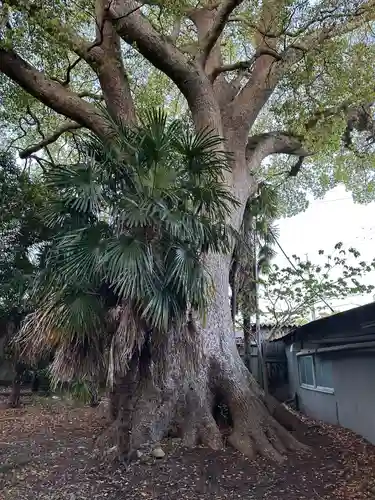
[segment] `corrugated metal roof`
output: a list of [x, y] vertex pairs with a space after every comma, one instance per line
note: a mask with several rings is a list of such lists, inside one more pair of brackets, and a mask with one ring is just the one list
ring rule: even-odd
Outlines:
[[300, 326], [295, 327], [292, 331], [285, 333], [277, 338], [287, 338], [294, 332], [296, 336], [301, 337], [307, 335], [312, 336], [317, 335], [321, 336], [327, 333], [337, 331], [344, 333], [348, 331], [357, 331], [358, 336], [364, 330], [373, 328], [375, 323], [375, 301], [361, 306], [357, 307], [315, 320]]

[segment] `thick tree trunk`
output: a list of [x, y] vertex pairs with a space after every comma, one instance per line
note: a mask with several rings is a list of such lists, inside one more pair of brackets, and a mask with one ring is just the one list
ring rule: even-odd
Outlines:
[[200, 443], [217, 450], [223, 446], [223, 434], [216, 410], [217, 404], [226, 405], [229, 415], [226, 423], [229, 428], [228, 442], [235, 448], [251, 458], [259, 454], [278, 461], [282, 460], [285, 452], [304, 447], [270, 414], [279, 412], [278, 419], [288, 424], [291, 429], [294, 425], [294, 417], [269, 398], [266, 402], [265, 396], [245, 366], [238, 353], [233, 332], [228, 293], [228, 282], [230, 258], [221, 256], [212, 256], [209, 265], [216, 287], [215, 299], [212, 303], [205, 323], [195, 327], [188, 325], [182, 332], [176, 332], [155, 348], [151, 335], [150, 343], [145, 345], [141, 353], [135, 353], [125, 376], [118, 379], [111, 398], [112, 431], [117, 438], [117, 445], [122, 458], [128, 458], [145, 443], [158, 442], [171, 432], [179, 434], [186, 446], [193, 446]]
[[[227, 442], [250, 458], [259, 454], [280, 462], [288, 450], [302, 449], [303, 445], [285, 429], [294, 430], [301, 422], [270, 396], [266, 396], [248, 370], [241, 359], [236, 346], [229, 296], [229, 274], [231, 262], [230, 255], [211, 255], [206, 258], [205, 263], [213, 281], [214, 293], [204, 321], [195, 321], [180, 331], [171, 333], [163, 339], [154, 339], [152, 333], [141, 353], [135, 353], [125, 376], [118, 378], [112, 392], [110, 412], [114, 421], [111, 429], [121, 456], [128, 460], [144, 443], [157, 443], [171, 432], [179, 434], [186, 446], [193, 446], [200, 443], [217, 450], [223, 446], [222, 422], [218, 417], [217, 406], [226, 407], [228, 416], [225, 426]], [[236, 229], [240, 228], [245, 204], [250, 194], [249, 166], [238, 152], [232, 178], [227, 180], [240, 203], [239, 208], [230, 213], [230, 223]], [[237, 145], [227, 142], [229, 151], [238, 151]]]

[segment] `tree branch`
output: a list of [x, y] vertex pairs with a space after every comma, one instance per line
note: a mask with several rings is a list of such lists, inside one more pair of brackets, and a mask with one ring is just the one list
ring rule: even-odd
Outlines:
[[47, 163], [47, 165], [52, 166], [55, 164], [47, 161], [42, 158], [41, 158], [36, 155], [34, 155], [32, 154], [27, 157], [26, 161], [27, 163], [27, 160], [32, 160], [36, 161], [44, 174], [47, 172], [46, 167], [43, 162]]
[[172, 43], [176, 43], [177, 40], [180, 34], [181, 28], [181, 20], [180, 18], [176, 18], [174, 22], [174, 23], [171, 34], [170, 34], [169, 38]]
[[[326, 8], [321, 9], [321, 6], [317, 5], [313, 14], [310, 19], [306, 21], [303, 25], [293, 30], [289, 29], [293, 19], [296, 14], [298, 6], [294, 8], [289, 16], [289, 21], [281, 28], [274, 31], [267, 29], [263, 29], [259, 23], [249, 22], [246, 19], [239, 16], [233, 16], [228, 20], [231, 22], [242, 22], [265, 38], [272, 39], [280, 39], [283, 37], [296, 39], [302, 35], [309, 36], [314, 33], [320, 31], [316, 29], [317, 25], [325, 24], [325, 30], [333, 33], [341, 33], [336, 28], [344, 28], [349, 19], [355, 23], [350, 25], [354, 30], [357, 26], [356, 21], [363, 22], [363, 16], [371, 13], [374, 6], [373, 0], [370, 0], [363, 5], [361, 5], [353, 12], [340, 12], [340, 4], [328, 9]], [[329, 27], [326, 21], [332, 21]], [[341, 24], [337, 23], [341, 20]]]
[[290, 169], [287, 175], [289, 177], [296, 177], [300, 171], [302, 167], [305, 157], [306, 156], [299, 156], [299, 157], [297, 161]]
[[[325, 19], [332, 18], [332, 23], [324, 26], [319, 29], [313, 29], [306, 32], [299, 30], [293, 35], [296, 39], [296, 41], [288, 45], [282, 54], [285, 68], [287, 68], [298, 62], [305, 53], [319, 49], [324, 43], [335, 38], [348, 34], [363, 26], [367, 23], [375, 20], [375, 0], [369, 0], [359, 7], [354, 12], [350, 12], [339, 14], [322, 16], [321, 22], [323, 23]], [[307, 24], [305, 28], [319, 21], [319, 18]], [[299, 35], [304, 35], [300, 38], [298, 38]]]
[[216, 43], [204, 64], [200, 63], [201, 49], [202, 45], [204, 44], [208, 34], [214, 25], [216, 17], [215, 12], [219, 6], [220, 2], [216, 5], [211, 2], [204, 7], [189, 10], [188, 16], [195, 26], [197, 31], [198, 39], [192, 46], [193, 49], [191, 53], [192, 58], [197, 65], [200, 71], [204, 71], [213, 85], [214, 94], [219, 105], [220, 109], [224, 109], [232, 94], [232, 88], [230, 84], [223, 75], [220, 79], [218, 74], [212, 77], [215, 68], [220, 68], [223, 64], [222, 53], [220, 43]]
[[[304, 159], [315, 154], [303, 148], [303, 137], [293, 135], [289, 133], [281, 131], [276, 131], [253, 136], [249, 138], [246, 148], [246, 157], [249, 162], [254, 158], [259, 161], [272, 154], [287, 154], [299, 157], [288, 173], [288, 177], [296, 176], [301, 169]], [[354, 129], [360, 132], [366, 132], [373, 133], [375, 126], [370, 110], [372, 103], [367, 103], [361, 106], [350, 105], [347, 100], [343, 104], [322, 110], [316, 113], [305, 125], [306, 131], [310, 130], [316, 126], [320, 120], [344, 113], [347, 119], [347, 127], [344, 133], [343, 138], [344, 145], [348, 148], [348, 133], [350, 141], [350, 132]]]
[[286, 132], [278, 131], [256, 135], [249, 138], [246, 149], [246, 156], [248, 160], [256, 156], [257, 161], [260, 161], [268, 156], [272, 154], [288, 154], [304, 158], [313, 154], [310, 152], [305, 150], [302, 145], [303, 138], [292, 135]]
[[139, 3], [133, 0], [113, 0], [109, 10], [116, 29], [121, 38], [134, 47], [155, 67], [160, 70], [174, 82], [186, 98], [193, 116], [194, 121], [197, 128], [209, 127], [221, 131], [221, 119], [218, 105], [213, 95], [211, 83], [202, 69], [193, 62], [166, 38], [162, 36], [138, 10], [134, 10]]
[[202, 44], [202, 50], [200, 58], [200, 62], [204, 68], [204, 66], [209, 56], [211, 51], [215, 45], [219, 38], [229, 18], [232, 13], [244, 0], [223, 0], [218, 9], [214, 22], [205, 39]]
[[25, 13], [38, 23], [39, 17], [43, 20], [42, 29], [55, 39], [57, 30], [60, 39], [68, 48], [79, 56], [73, 63], [68, 66], [65, 82], [58, 82], [68, 87], [70, 80], [70, 73], [81, 60], [85, 60], [98, 76], [109, 112], [115, 118], [131, 122], [135, 122], [135, 110], [132, 99], [128, 80], [123, 64], [119, 38], [109, 18], [109, 4], [107, 0], [95, 0], [96, 39], [93, 43], [79, 36], [68, 26], [60, 22], [56, 25], [54, 16], [46, 20], [44, 3], [37, 4], [18, 0], [8, 0], [14, 7]]
[[75, 130], [82, 128], [82, 126], [77, 123], [71, 121], [67, 121], [58, 129], [55, 132], [48, 136], [38, 143], [25, 149], [19, 153], [20, 158], [24, 159], [29, 157], [38, 151], [55, 142], [62, 134]]
[[253, 124], [266, 103], [271, 96], [278, 82], [279, 78], [278, 65], [283, 63], [280, 59], [280, 54], [274, 54], [264, 53], [255, 60], [251, 73], [246, 83], [241, 89], [228, 106], [228, 115], [233, 117], [231, 127], [237, 135], [237, 141], [241, 146], [246, 145], [248, 134]]
[[81, 98], [87, 97], [93, 100], [103, 101], [104, 99], [103, 95], [94, 93], [89, 91], [81, 91], [83, 92], [78, 92], [76, 95]]
[[[33, 120], [39, 134], [42, 138], [43, 140], [45, 139], [45, 135], [42, 129], [40, 121], [37, 116], [33, 113], [29, 105], [27, 105], [27, 112]], [[46, 148], [46, 152], [51, 162], [53, 162], [53, 159], [48, 149], [49, 148]]]
[[229, 72], [241, 70], [249, 70], [253, 64], [255, 60], [251, 59], [249, 60], [239, 61], [235, 63], [224, 65], [220, 67], [215, 68], [211, 74], [211, 80], [214, 80], [220, 74], [225, 72]]
[[124, 66], [121, 48], [120, 38], [113, 24], [109, 10], [111, 4], [106, 0], [96, 0], [95, 7], [97, 30], [96, 37], [104, 56], [98, 64], [97, 72], [103, 94], [108, 110], [113, 118], [117, 120], [132, 123], [136, 122], [135, 108], [131, 93], [128, 78]]
[[141, 15], [137, 8], [138, 2], [131, 0], [114, 0], [110, 7], [111, 18], [118, 33], [128, 44], [136, 47], [138, 51], [156, 67], [162, 71], [174, 81], [179, 86], [183, 86], [183, 79], [190, 76], [190, 67], [187, 59], [183, 53], [178, 50], [175, 46], [166, 39], [160, 35], [147, 19]]
[[[234, 126], [236, 130], [246, 130], [244, 137], [238, 138], [239, 142], [246, 141], [246, 136], [259, 113], [268, 100], [281, 78], [294, 64], [298, 63], [307, 52], [313, 52], [317, 50], [327, 41], [351, 32], [371, 20], [375, 19], [375, 0], [370, 0], [358, 9], [341, 17], [336, 21], [332, 21], [329, 26], [324, 26], [319, 29], [314, 29], [298, 38], [283, 51], [279, 53], [276, 59], [269, 55], [265, 55], [257, 59], [247, 83], [230, 104], [230, 114], [235, 117]], [[264, 28], [264, 42], [273, 36]], [[259, 48], [265, 47], [263, 43]]]
[[62, 81], [57, 78], [51, 78], [54, 80], [58, 82], [62, 85], [65, 86], [69, 86], [71, 79], [71, 73], [74, 68], [82, 61], [82, 57], [79, 56], [73, 63], [69, 63], [69, 64], [66, 71], [66, 76], [64, 81]]
[[108, 126], [106, 121], [99, 113], [96, 107], [92, 104], [82, 99], [76, 94], [67, 88], [49, 78], [44, 74], [28, 63], [12, 50], [8, 50], [0, 48], [0, 71], [6, 75], [13, 81], [23, 88], [27, 92], [41, 102], [58, 113], [63, 115], [78, 123], [78, 124], [91, 130], [98, 136], [105, 137], [108, 131]]
[[257, 59], [263, 55], [269, 55], [275, 58], [275, 60], [281, 60], [282, 56], [272, 49], [263, 48], [257, 51], [251, 59], [243, 61], [239, 61], [235, 63], [221, 66], [214, 69], [211, 74], [210, 77], [212, 81], [220, 74], [224, 72], [236, 71], [241, 70], [249, 70], [254, 64]]

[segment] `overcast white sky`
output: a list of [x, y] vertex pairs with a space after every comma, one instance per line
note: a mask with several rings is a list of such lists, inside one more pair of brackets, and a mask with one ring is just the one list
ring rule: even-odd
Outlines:
[[[324, 249], [327, 253], [331, 253], [336, 243], [342, 241], [345, 247], [352, 246], [359, 250], [364, 260], [372, 260], [375, 256], [375, 202], [368, 205], [361, 205], [353, 203], [350, 193], [346, 191], [343, 186], [339, 186], [329, 192], [323, 200], [312, 201], [307, 211], [288, 219], [283, 219], [278, 222], [280, 231], [279, 241], [284, 250], [289, 256], [296, 254], [302, 258], [307, 254], [312, 261], [318, 261], [318, 249]], [[372, 301], [372, 296], [357, 296], [336, 301], [331, 306], [340, 310], [348, 309]], [[283, 266], [287, 264], [286, 258], [279, 254], [274, 262]], [[365, 278], [370, 283], [375, 283], [375, 272]]]

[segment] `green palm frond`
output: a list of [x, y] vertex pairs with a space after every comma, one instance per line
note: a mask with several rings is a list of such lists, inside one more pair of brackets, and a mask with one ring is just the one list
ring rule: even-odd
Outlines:
[[[181, 245], [182, 246], [172, 246], [166, 255], [165, 260], [166, 277], [165, 282], [166, 286], [167, 286], [179, 293], [187, 290], [191, 296], [188, 299], [189, 302], [193, 301], [193, 297], [197, 296], [196, 287], [200, 285], [200, 279], [203, 269], [198, 255], [193, 250]], [[202, 303], [205, 295], [201, 289]]]
[[57, 282], [70, 283], [95, 282], [101, 279], [103, 272], [102, 268], [103, 262], [103, 255], [107, 241], [111, 234], [108, 226], [106, 223], [98, 221], [95, 225], [81, 228], [57, 235], [49, 252], [47, 258], [47, 268], [54, 270], [60, 270], [56, 277]]
[[59, 191], [59, 197], [62, 198], [63, 204], [66, 208], [70, 208], [75, 211], [87, 213], [97, 214], [102, 208], [104, 201], [102, 193], [102, 186], [100, 180], [100, 173], [98, 170], [98, 165], [94, 162], [92, 158], [88, 158], [88, 162], [83, 165], [80, 164], [70, 168], [62, 166], [55, 167], [49, 171], [46, 177], [46, 186]]

